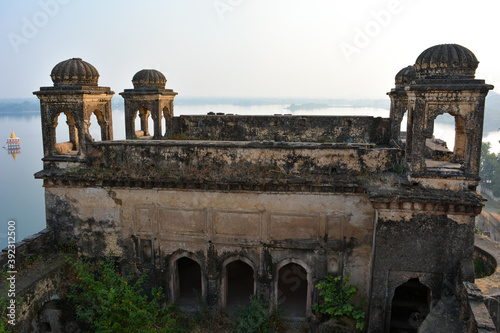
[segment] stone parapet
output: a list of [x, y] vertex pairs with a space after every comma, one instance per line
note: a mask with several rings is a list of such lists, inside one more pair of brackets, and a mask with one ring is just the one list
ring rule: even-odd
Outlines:
[[133, 141], [120, 141], [91, 143], [87, 161], [89, 170], [93, 170], [94, 175], [111, 171], [113, 176], [123, 175], [133, 178], [167, 179], [171, 177], [187, 179], [201, 179], [208, 181], [228, 182], [275, 179], [315, 180], [324, 176], [367, 174], [384, 171], [400, 157], [401, 150], [393, 148], [376, 148], [371, 145], [357, 144], [335, 144], [268, 142], [184, 141], [155, 141], [135, 140]]
[[263, 116], [221, 115], [193, 115], [176, 117], [172, 118], [171, 135], [181, 135], [202, 140], [253, 141], [267, 140], [291, 142], [372, 143], [379, 145], [388, 145], [390, 137], [390, 122], [389, 118], [353, 116], [299, 116], [285, 115]]

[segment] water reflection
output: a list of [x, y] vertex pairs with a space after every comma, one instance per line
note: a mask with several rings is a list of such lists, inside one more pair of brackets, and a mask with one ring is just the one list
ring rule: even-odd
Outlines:
[[41, 180], [35, 180], [33, 174], [42, 169], [41, 159], [43, 154], [42, 145], [40, 116], [34, 114], [33, 116], [15, 117], [0, 117], [0, 140], [5, 140], [13, 130], [18, 137], [22, 138], [22, 154], [18, 154], [15, 158], [4, 149], [0, 150], [0, 180], [3, 188], [0, 194], [0, 248], [4, 248], [7, 243], [6, 233], [7, 229], [7, 222], [11, 219], [16, 220], [16, 237], [18, 241], [44, 228], [45, 222], [44, 194]]

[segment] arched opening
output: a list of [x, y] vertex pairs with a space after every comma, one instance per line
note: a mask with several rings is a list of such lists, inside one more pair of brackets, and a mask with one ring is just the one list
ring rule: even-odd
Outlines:
[[102, 139], [102, 118], [103, 118], [99, 111], [94, 111], [91, 115], [89, 124], [88, 125], [88, 133], [94, 142], [95, 141], [101, 141]]
[[406, 142], [407, 136], [408, 118], [408, 112], [407, 109], [404, 113], [400, 124], [399, 139], [402, 142]]
[[141, 129], [141, 119], [139, 111], [137, 109], [134, 114], [134, 133], [136, 137], [141, 137], [144, 135]]
[[417, 333], [419, 327], [430, 311], [430, 290], [420, 282], [418, 278], [413, 278], [396, 288], [392, 302], [390, 332], [393, 333], [400, 333], [404, 332], [411, 333]]
[[186, 257], [182, 257], [175, 262], [177, 275], [176, 276], [175, 299], [180, 305], [189, 306], [189, 307], [196, 306], [197, 302], [197, 296], [202, 296], [202, 280], [201, 269], [198, 263], [191, 259]]
[[142, 137], [146, 137], [151, 136], [154, 130], [154, 122], [151, 115], [151, 113], [147, 108], [141, 107], [135, 111], [134, 120], [135, 136], [139, 138]]
[[426, 163], [428, 168], [451, 169], [457, 169], [461, 166], [453, 162], [457, 162], [453, 152], [456, 140], [455, 123], [455, 117], [445, 112], [444, 114], [437, 116], [428, 132], [432, 134], [426, 138], [426, 149], [425, 156], [428, 161]]
[[[62, 111], [54, 117], [53, 125], [53, 129], [54, 144], [55, 152], [59, 154], [76, 154], [79, 149], [78, 134], [78, 130], [76, 126], [75, 121], [73, 117], [70, 113], [66, 111]], [[59, 124], [63, 124], [61, 123], [66, 123], [68, 127], [68, 131], [63, 131]]]
[[277, 292], [279, 306], [283, 309], [286, 315], [290, 317], [305, 317], [307, 312], [308, 283], [307, 272], [303, 267], [295, 263], [290, 263], [279, 269], [278, 274]]
[[63, 130], [61, 126], [57, 126], [60, 124], [68, 123], [67, 122], [68, 117], [63, 111], [56, 116], [56, 120], [54, 126], [55, 126], [56, 136], [56, 143], [69, 142], [69, 131], [67, 130]]
[[248, 304], [250, 296], [254, 294], [255, 290], [254, 271], [250, 265], [240, 260], [236, 260], [226, 265], [223, 285], [225, 286], [224, 294], [225, 298], [225, 305], [232, 308]]

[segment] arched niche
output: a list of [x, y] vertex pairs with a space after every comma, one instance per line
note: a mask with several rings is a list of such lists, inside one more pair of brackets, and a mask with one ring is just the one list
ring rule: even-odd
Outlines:
[[173, 303], [174, 302], [185, 308], [194, 309], [198, 304], [198, 297], [204, 297], [206, 294], [206, 281], [202, 266], [194, 254], [187, 252], [179, 252], [170, 259], [169, 270], [171, 274], [170, 281], [170, 289]]
[[239, 257], [232, 257], [225, 260], [223, 264], [221, 287], [221, 302], [222, 306], [232, 308], [248, 304], [250, 296], [255, 294], [256, 290], [256, 275], [253, 263], [246, 258], [237, 256]]
[[[51, 125], [50, 129], [50, 133], [52, 140], [51, 147], [54, 154], [77, 154], [79, 150], [79, 145], [78, 130], [77, 125], [73, 116], [69, 111], [65, 110], [61, 110], [54, 115]], [[67, 124], [68, 132], [68, 141], [65, 142], [59, 138], [63, 137], [60, 132], [64, 126], [59, 123], [65, 118], [66, 119], [65, 123]]]
[[312, 278], [310, 269], [302, 261], [294, 259], [288, 259], [279, 263], [276, 268], [274, 285], [275, 295], [275, 302], [284, 312], [286, 317], [293, 318], [303, 318], [311, 315]]

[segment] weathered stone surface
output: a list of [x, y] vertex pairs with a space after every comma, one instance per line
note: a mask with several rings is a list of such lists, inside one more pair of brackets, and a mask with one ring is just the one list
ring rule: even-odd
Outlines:
[[[477, 60], [469, 50], [457, 45], [440, 45], [424, 51], [414, 65], [400, 71], [396, 77], [396, 88], [391, 91], [391, 118], [306, 116], [239, 116], [233, 115], [173, 116], [174, 90], [165, 89], [166, 77], [154, 70], [139, 71], [133, 81], [134, 88], [123, 91], [126, 110], [126, 141], [112, 141], [112, 120], [108, 114], [112, 92], [107, 88], [97, 86], [97, 78], [92, 68], [79, 72], [71, 83], [42, 88], [36, 94], [41, 101], [44, 148], [44, 169], [35, 175], [43, 180], [46, 192], [47, 221], [56, 243], [75, 242], [81, 252], [95, 258], [112, 252], [127, 265], [135, 265], [152, 273], [153, 281], [164, 287], [170, 300], [192, 307], [191, 287], [197, 290], [210, 302], [230, 307], [236, 284], [250, 294], [257, 292], [267, 299], [287, 304], [292, 317], [313, 317], [311, 304], [319, 300], [318, 290], [314, 286], [328, 274], [340, 275], [351, 274], [351, 283], [358, 285], [362, 296], [369, 300], [368, 332], [387, 332], [393, 329], [431, 331], [437, 324], [449, 331], [480, 329], [461, 282], [473, 282], [474, 217], [481, 213], [482, 200], [475, 192], [478, 181], [479, 162], [485, 95], [494, 87], [474, 78]], [[433, 136], [435, 118], [446, 112], [455, 117], [455, 150], [449, 153]], [[62, 112], [67, 113], [70, 132], [69, 154], [58, 153], [55, 138], [56, 116]], [[94, 142], [87, 134], [89, 116], [98, 110], [103, 142]], [[402, 139], [399, 128], [406, 110], [409, 114], [406, 138]], [[247, 275], [235, 279], [233, 266]], [[138, 113], [141, 118], [141, 128], [136, 130], [134, 121]], [[154, 132], [147, 127], [148, 116], [153, 118]], [[60, 73], [74, 72], [69, 65]], [[88, 78], [95, 79], [95, 84], [85, 85]]]
[[[254, 263], [257, 276], [270, 276], [276, 279], [276, 272], [266, 271], [263, 267], [276, 265], [287, 258], [302, 260], [312, 275], [311, 281], [322, 278], [331, 256], [341, 254], [343, 258], [337, 271], [348, 269], [353, 275], [352, 281], [360, 285], [362, 294], [367, 295], [366, 287], [369, 277], [369, 267], [372, 236], [372, 223], [373, 209], [365, 195], [289, 194], [229, 193], [196, 191], [140, 190], [142, 196], [137, 196], [138, 190], [121, 189], [47, 188], [47, 213], [50, 227], [55, 231], [57, 239], [62, 242], [76, 242], [83, 253], [92, 256], [104, 256], [110, 251], [125, 258], [130, 262], [141, 265], [138, 244], [134, 239], [150, 239], [153, 245], [154, 268], [159, 271], [168, 269], [171, 263], [168, 258], [181, 250], [196, 256], [200, 262], [215, 264], [231, 255], [237, 255]], [[218, 273], [212, 277], [216, 290], [206, 290], [210, 294], [220, 293], [220, 278]], [[202, 274], [209, 277], [211, 268], [205, 267]], [[258, 289], [267, 290], [270, 286], [261, 286], [258, 282]], [[263, 256], [263, 251], [270, 251], [270, 257]], [[120, 198], [119, 204], [112, 198]], [[171, 296], [175, 290], [169, 290]]]
[[186, 116], [174, 117], [171, 121], [171, 133], [201, 140], [234, 141], [260, 141], [293, 142], [350, 143], [370, 143], [380, 145], [388, 145], [390, 132], [388, 118], [337, 116], [294, 116], [290, 115], [260, 116], [218, 115], [196, 116], [190, 115]]

